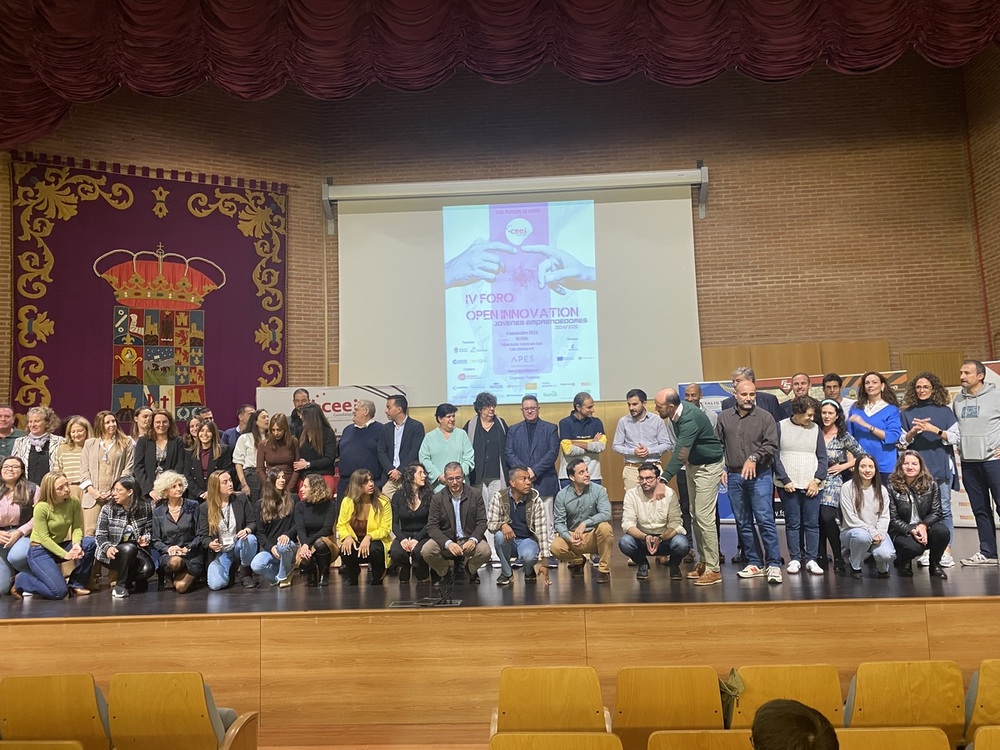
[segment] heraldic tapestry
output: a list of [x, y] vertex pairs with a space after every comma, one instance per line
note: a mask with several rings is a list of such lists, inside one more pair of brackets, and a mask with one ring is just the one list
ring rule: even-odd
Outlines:
[[13, 401], [18, 413], [38, 404], [50, 405], [62, 417], [77, 413], [91, 418], [101, 409], [111, 409], [128, 430], [135, 410], [142, 406], [165, 409], [184, 421], [198, 405], [209, 405], [225, 426], [233, 422], [240, 403], [255, 401], [255, 387], [285, 383], [285, 273], [287, 194], [283, 185], [64, 159], [47, 159], [15, 154], [12, 162], [14, 257]]

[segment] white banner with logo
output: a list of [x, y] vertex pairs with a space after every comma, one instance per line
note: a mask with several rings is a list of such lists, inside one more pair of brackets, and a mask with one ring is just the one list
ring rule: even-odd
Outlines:
[[315, 386], [283, 387], [262, 387], [256, 389], [256, 403], [258, 409], [264, 409], [270, 414], [283, 413], [289, 416], [294, 408], [293, 393], [303, 387], [309, 393], [311, 401], [319, 405], [328, 422], [340, 436], [347, 425], [351, 424], [355, 403], [359, 400], [368, 400], [375, 403], [376, 411], [375, 417], [380, 421], [384, 421], [383, 411], [386, 399], [391, 395], [406, 395], [406, 386], [388, 386], [354, 385], [333, 387]]

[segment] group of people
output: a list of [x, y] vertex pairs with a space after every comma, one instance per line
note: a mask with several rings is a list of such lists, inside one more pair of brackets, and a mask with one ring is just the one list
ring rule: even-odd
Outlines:
[[[609, 496], [602, 483], [600, 458], [609, 441], [589, 393], [576, 394], [571, 412], [556, 425], [541, 419], [538, 399], [528, 394], [521, 401], [522, 421], [510, 426], [496, 414], [495, 396], [481, 392], [473, 403], [476, 415], [458, 430], [454, 404], [437, 406], [433, 431], [410, 417], [405, 396], [387, 398], [384, 423], [377, 422], [374, 402], [360, 399], [339, 441], [317, 405], [299, 388], [288, 416], [243, 405], [237, 427], [220, 432], [209, 409], [199, 409], [182, 438], [169, 411], [144, 409], [135, 412], [132, 436], [122, 432], [113, 413], [68, 419], [64, 437], [55, 434], [60, 422], [48, 406], [28, 410], [25, 434], [13, 428], [13, 410], [0, 406], [0, 592], [56, 598], [89, 593], [107, 570], [115, 598], [146, 589], [151, 579], [182, 594], [203, 579], [213, 591], [233, 584], [290, 586], [296, 568], [310, 586], [327, 586], [334, 562], [351, 586], [359, 583], [365, 566], [370, 584], [380, 586], [388, 570], [397, 568], [400, 580], [449, 584], [459, 577], [478, 584], [483, 565], [498, 566], [497, 586], [511, 585], [515, 567], [523, 567], [525, 583], [550, 582], [548, 569], [565, 561], [572, 577], [584, 576], [589, 557], [599, 583], [609, 583], [615, 539]], [[774, 395], [757, 391], [752, 370], [740, 367], [733, 375], [734, 394], [717, 415], [702, 407], [699, 386], [659, 391], [651, 414], [644, 391], [631, 389], [610, 445], [625, 458], [620, 550], [642, 581], [650, 576], [649, 556], [664, 559], [672, 580], [682, 580], [681, 562], [699, 560], [686, 577], [701, 587], [721, 582], [717, 500], [720, 484], [727, 488], [745, 564], [737, 576], [782, 582], [782, 562], [773, 502], [776, 489], [784, 507], [788, 574], [825, 574], [829, 544], [834, 570], [860, 579], [865, 558], [872, 557], [878, 575], [912, 576], [915, 559], [941, 580], [952, 562], [950, 499], [957, 447], [980, 535], [980, 550], [962, 564], [998, 564], [989, 496], [1000, 497], [1000, 398], [977, 360], [961, 365], [962, 390], [953, 403], [937, 376], [924, 372], [911, 379], [901, 404], [881, 373], [867, 372], [854, 402], [841, 397], [842, 378], [826, 375], [822, 401], [812, 398], [807, 374], [792, 377], [792, 399], [780, 405]], [[679, 494], [668, 484], [677, 475]]]

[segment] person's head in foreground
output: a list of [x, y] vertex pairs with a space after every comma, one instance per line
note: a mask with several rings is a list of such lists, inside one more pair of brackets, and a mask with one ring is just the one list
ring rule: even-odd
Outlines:
[[767, 702], [758, 709], [752, 725], [751, 742], [755, 750], [838, 750], [839, 746], [837, 735], [830, 721], [818, 711], [797, 701], [780, 699]]

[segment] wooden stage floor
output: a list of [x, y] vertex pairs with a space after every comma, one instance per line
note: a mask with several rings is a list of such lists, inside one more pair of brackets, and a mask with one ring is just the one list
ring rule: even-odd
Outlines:
[[[653, 566], [649, 581], [639, 582], [616, 551], [611, 585], [597, 585], [592, 570], [582, 579], [570, 579], [564, 566], [555, 572], [553, 586], [495, 586], [496, 570], [485, 574], [481, 585], [458, 584], [454, 595], [463, 599], [462, 607], [413, 610], [389, 609], [391, 601], [429, 595], [430, 589], [388, 578], [383, 587], [348, 587], [337, 577], [328, 589], [271, 589], [148, 593], [114, 601], [107, 591], [61, 602], [0, 600], [0, 627], [7, 647], [4, 674], [89, 671], [105, 689], [115, 672], [196, 669], [204, 674], [220, 705], [260, 712], [260, 746], [304, 746], [485, 745], [502, 667], [587, 664], [598, 669], [606, 706], [614, 706], [615, 673], [625, 665], [708, 664], [721, 675], [742, 664], [828, 663], [838, 667], [844, 690], [859, 663], [873, 660], [950, 659], [959, 663], [967, 679], [984, 658], [1000, 658], [994, 624], [999, 614], [1000, 570], [954, 567], [948, 581], [931, 580], [923, 569], [912, 579], [877, 579], [869, 567], [862, 581], [839, 577], [787, 576], [780, 587], [736, 578], [737, 565], [725, 565], [723, 584], [705, 588], [667, 580], [666, 568]], [[975, 531], [963, 529], [958, 531], [956, 550], [967, 555], [975, 548]], [[735, 552], [733, 529], [723, 529], [723, 548]]]

